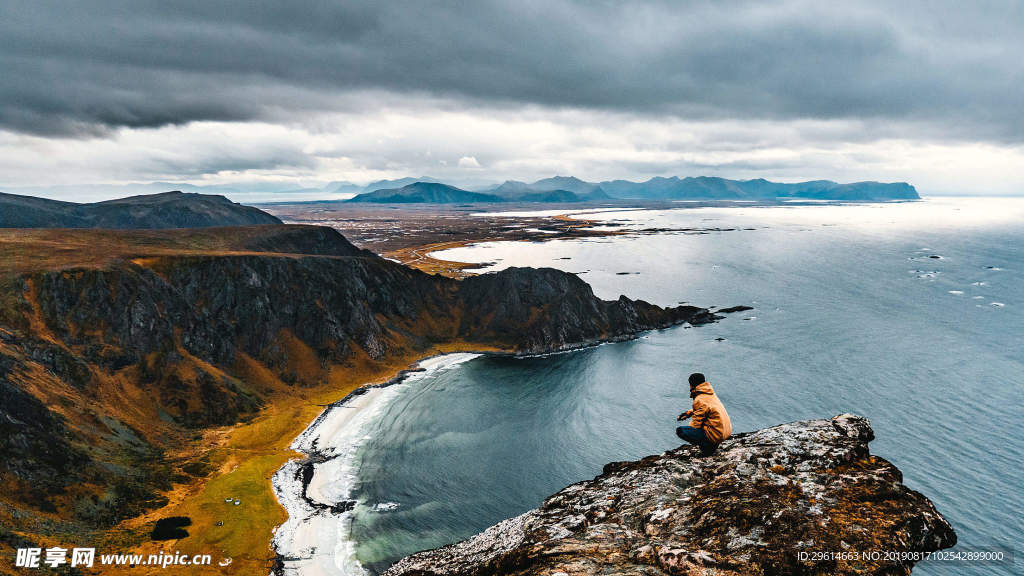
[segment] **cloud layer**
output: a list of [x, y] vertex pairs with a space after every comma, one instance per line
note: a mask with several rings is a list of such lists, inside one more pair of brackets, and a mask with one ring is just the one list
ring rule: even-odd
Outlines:
[[983, 137], [1024, 138], [1024, 107], [1020, 106], [1024, 76], [1024, 6], [1020, 3], [905, 2], [901, 3], [739, 2], [656, 3], [532, 2], [305, 2], [302, 7], [274, 0], [229, 2], [173, 2], [127, 0], [98, 3], [33, 1], [9, 3], [0, 28], [5, 47], [0, 60], [6, 72], [0, 82], [0, 123], [17, 130], [44, 133], [119, 126], [156, 126], [194, 121], [280, 118], [294, 111], [372, 105], [372, 91], [430, 94], [455, 99], [601, 109], [706, 118], [886, 118], [946, 121], [952, 130]]
[[[604, 132], [609, 150], [635, 150], [617, 161], [622, 176], [693, 167], [729, 167], [714, 158], [734, 146], [748, 166], [807, 162], [798, 151], [834, 147], [851, 151], [868, 142], [899, 140], [930, 146], [987, 148], [1016, 155], [1024, 141], [1024, 2], [620, 2], [363, 2], [248, 0], [238, 2], [111, 0], [102, 4], [35, 0], [6, 2], [0, 22], [0, 142], [75, 148], [68, 140], [89, 139], [112, 145], [110, 158], [137, 155], [134, 179], [162, 173], [183, 179], [249, 170], [316, 173], [326, 162], [347, 162], [370, 175], [442, 167], [482, 170], [519, 163], [528, 173], [547, 167], [519, 151], [527, 131], [543, 124], [535, 139], [566, 129]], [[454, 115], [498, 132], [455, 135], [455, 143], [433, 143], [414, 126], [394, 126], [408, 138], [380, 137], [392, 143], [365, 154], [345, 141], [362, 121], [381, 126], [402, 117], [432, 121]], [[121, 140], [182, 133], [166, 129], [177, 125], [196, 138], [222, 123], [251, 127], [253, 142], [226, 143], [200, 159], [174, 144], [153, 142], [150, 157], [116, 148]], [[654, 151], [637, 128], [691, 127], [690, 143], [710, 146], [680, 162], [680, 140]], [[315, 144], [299, 147], [262, 141], [273, 130], [306, 132]], [[550, 168], [572, 168], [564, 156], [582, 153], [551, 145]], [[26, 171], [14, 171], [6, 161], [0, 182], [32, 180]], [[461, 148], [427, 162], [409, 161], [444, 148]]]

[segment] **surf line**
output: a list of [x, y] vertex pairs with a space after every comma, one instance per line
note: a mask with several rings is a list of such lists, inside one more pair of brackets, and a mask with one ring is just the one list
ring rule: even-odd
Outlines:
[[[369, 574], [356, 557], [356, 543], [351, 537], [351, 527], [357, 502], [351, 499], [358, 482], [358, 450], [368, 438], [367, 431], [391, 402], [414, 382], [478, 357], [480, 353], [453, 353], [425, 358], [385, 383], [359, 387], [340, 400], [326, 407], [318, 416], [289, 446], [306, 457], [289, 460], [272, 476], [273, 493], [289, 515], [287, 521], [275, 529], [272, 544], [277, 556], [272, 573], [282, 576], [361, 576]], [[378, 509], [394, 509], [394, 503], [377, 503]]]

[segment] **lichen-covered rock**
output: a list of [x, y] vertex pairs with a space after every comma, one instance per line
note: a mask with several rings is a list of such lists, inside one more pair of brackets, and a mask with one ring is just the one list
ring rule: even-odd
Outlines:
[[[732, 437], [711, 457], [700, 457], [697, 449], [687, 446], [634, 462], [611, 463], [593, 480], [574, 484], [547, 499], [539, 508], [499, 524], [463, 542], [408, 557], [391, 566], [385, 576], [547, 575], [561, 573], [571, 576], [602, 574], [632, 575], [877, 574], [908, 574], [914, 564], [883, 558], [863, 559], [864, 552], [934, 551], [955, 545], [956, 534], [927, 498], [903, 485], [900, 471], [886, 460], [869, 454], [868, 443], [874, 435], [867, 419], [846, 414], [834, 418], [795, 422]], [[844, 560], [817, 560], [813, 552], [847, 553]]]

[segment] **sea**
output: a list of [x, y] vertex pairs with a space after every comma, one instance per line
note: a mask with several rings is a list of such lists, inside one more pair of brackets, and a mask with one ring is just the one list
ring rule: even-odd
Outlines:
[[[703, 371], [726, 405], [736, 432], [850, 412], [869, 417], [876, 435], [870, 449], [902, 469], [905, 484], [929, 497], [958, 533], [957, 550], [999, 549], [1011, 553], [1022, 545], [1022, 458], [1024, 451], [1024, 198], [930, 198], [916, 202], [865, 204], [805, 204], [704, 206], [688, 202], [668, 210], [615, 210], [573, 215], [624, 235], [539, 242], [492, 242], [434, 253], [435, 258], [490, 264], [481, 273], [513, 266], [552, 267], [579, 274], [604, 299], [625, 295], [661, 305], [753, 306], [711, 325], [648, 332], [638, 339], [568, 353], [521, 359], [480, 356], [422, 378], [391, 398], [364, 427], [353, 465], [355, 507], [347, 535], [364, 570], [375, 574], [406, 554], [462, 540], [501, 520], [523, 513], [566, 485], [596, 476], [607, 462], [636, 459], [678, 446], [675, 417], [689, 406], [687, 375]], [[1019, 575], [1019, 564], [921, 563], [915, 574]]]

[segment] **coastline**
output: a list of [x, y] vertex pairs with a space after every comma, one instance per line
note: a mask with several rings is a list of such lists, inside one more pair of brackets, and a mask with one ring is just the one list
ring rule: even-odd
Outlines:
[[[421, 358], [385, 382], [359, 385], [341, 399], [328, 405], [292, 442], [289, 448], [306, 456], [289, 460], [273, 474], [271, 481], [273, 495], [286, 512], [287, 520], [273, 530], [271, 544], [275, 557], [271, 573], [276, 576], [364, 576], [370, 574], [355, 557], [355, 543], [349, 534], [357, 502], [350, 497], [358, 482], [355, 457], [366, 436], [366, 427], [375, 421], [382, 411], [413, 382], [481, 356], [520, 358], [543, 357], [580, 351], [585, 349], [636, 339], [641, 333], [582, 342], [544, 352], [530, 353], [487, 350], [443, 353]], [[689, 322], [681, 322], [661, 329], [692, 327]], [[749, 308], [738, 306], [721, 312], [729, 313]], [[712, 313], [712, 322], [722, 318]]]
[[[484, 355], [518, 358], [541, 357], [567, 353], [638, 338], [643, 332], [681, 327], [686, 328], [723, 319], [720, 314], [750, 309], [744, 305], [720, 310], [708, 309], [706, 316], [697, 321], [680, 320], [659, 328], [632, 333], [589, 339], [541, 351], [504, 351], [491, 349], [450, 352], [428, 356], [414, 362], [383, 383], [359, 385], [341, 399], [328, 405], [288, 446], [305, 457], [288, 460], [271, 478], [272, 492], [286, 512], [287, 519], [273, 530], [271, 547], [275, 555], [272, 570], [274, 575], [333, 576], [365, 575], [369, 573], [355, 557], [356, 544], [350, 533], [356, 507], [361, 504], [350, 498], [358, 483], [356, 454], [366, 439], [365, 430], [409, 384], [432, 373]], [[480, 267], [480, 263], [464, 263], [435, 259], [431, 254], [451, 247], [490, 242], [498, 239], [482, 238], [417, 246], [403, 256], [414, 256], [416, 261], [409, 261], [409, 257], [397, 258], [402, 264], [423, 269], [425, 264], [438, 263], [429, 272], [458, 277], [467, 275], [461, 269]], [[554, 219], [574, 230], [583, 230], [599, 221], [571, 218], [561, 213]], [[536, 240], [547, 241], [574, 236], [559, 234], [540, 237]], [[626, 231], [599, 231], [596, 236], [624, 235]], [[362, 504], [371, 506], [392, 504], [381, 502]]]
[[384, 383], [360, 386], [340, 400], [329, 405], [292, 441], [291, 448], [306, 456], [287, 461], [272, 477], [273, 494], [287, 513], [288, 519], [274, 530], [272, 546], [277, 556], [271, 573], [279, 575], [346, 576], [368, 574], [355, 557], [355, 542], [350, 539], [350, 528], [357, 502], [350, 499], [357, 482], [356, 455], [366, 436], [366, 428], [412, 382], [478, 357], [481, 353], [458, 352], [426, 357]]

